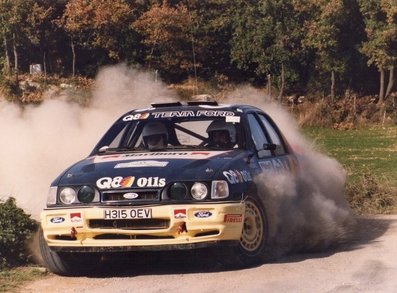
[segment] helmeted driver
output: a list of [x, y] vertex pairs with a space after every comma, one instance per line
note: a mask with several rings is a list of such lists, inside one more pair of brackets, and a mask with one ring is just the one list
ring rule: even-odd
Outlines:
[[162, 149], [166, 147], [168, 143], [168, 133], [166, 128], [163, 123], [157, 122], [152, 122], [145, 125], [142, 132], [142, 135], [144, 146], [150, 150], [157, 150]]
[[211, 147], [228, 148], [232, 148], [236, 143], [236, 131], [235, 127], [232, 123], [228, 123], [223, 120], [215, 120], [208, 126], [207, 131], [209, 139], [209, 146]]

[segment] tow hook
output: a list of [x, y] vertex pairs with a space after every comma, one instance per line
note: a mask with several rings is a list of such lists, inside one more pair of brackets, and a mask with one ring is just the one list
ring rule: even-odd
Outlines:
[[187, 223], [183, 222], [179, 224], [178, 229], [177, 228], [178, 234], [180, 234], [186, 232], [187, 232], [186, 224]]
[[73, 227], [72, 226], [70, 233], [71, 238], [74, 240], [78, 239], [77, 238], [76, 235], [77, 237], [77, 230]]

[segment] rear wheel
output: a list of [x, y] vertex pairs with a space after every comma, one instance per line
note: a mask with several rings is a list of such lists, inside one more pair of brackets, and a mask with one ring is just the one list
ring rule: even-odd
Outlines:
[[260, 200], [256, 195], [248, 195], [245, 201], [245, 213], [242, 232], [238, 247], [221, 248], [217, 250], [218, 259], [223, 265], [241, 267], [257, 264], [263, 262], [267, 257], [267, 252], [268, 226], [266, 214], [264, 206]]
[[101, 254], [87, 253], [63, 253], [52, 251], [47, 244], [42, 231], [40, 231], [39, 240], [40, 251], [44, 262], [49, 271], [59, 275], [66, 276], [74, 276], [85, 275], [94, 273], [97, 268], [101, 258]]

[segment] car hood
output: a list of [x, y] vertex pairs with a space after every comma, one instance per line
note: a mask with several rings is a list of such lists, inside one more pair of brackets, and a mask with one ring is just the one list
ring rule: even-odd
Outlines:
[[247, 170], [247, 165], [246, 160], [248, 153], [242, 150], [224, 151], [153, 152], [106, 154], [89, 157], [77, 163], [64, 172], [52, 185], [65, 185], [94, 184], [101, 189], [125, 187], [152, 187], [161, 186], [169, 182], [183, 180], [202, 180], [225, 179], [224, 173], [233, 170]]

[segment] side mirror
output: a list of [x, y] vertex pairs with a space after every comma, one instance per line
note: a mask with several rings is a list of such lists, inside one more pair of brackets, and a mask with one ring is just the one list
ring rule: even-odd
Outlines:
[[101, 147], [98, 151], [98, 153], [105, 153], [109, 147], [110, 146], [105, 146]]
[[272, 143], [264, 143], [263, 148], [263, 150], [275, 151], [277, 147], [277, 145]]

